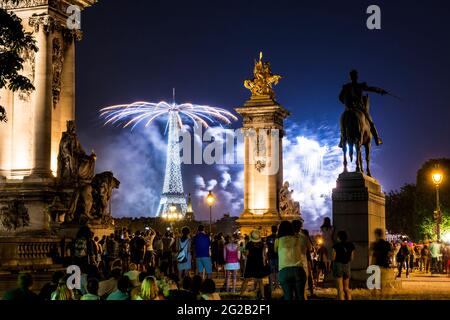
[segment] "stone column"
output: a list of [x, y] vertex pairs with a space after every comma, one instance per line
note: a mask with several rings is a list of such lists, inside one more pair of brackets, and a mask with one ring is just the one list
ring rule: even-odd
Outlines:
[[37, 44], [40, 50], [36, 53], [35, 68], [35, 97], [32, 110], [33, 114], [34, 136], [33, 148], [34, 161], [31, 173], [31, 178], [51, 178], [51, 140], [52, 108], [52, 60], [51, 37], [50, 31], [53, 27], [54, 22], [53, 18], [47, 15], [35, 16], [30, 18], [30, 23], [35, 29]]

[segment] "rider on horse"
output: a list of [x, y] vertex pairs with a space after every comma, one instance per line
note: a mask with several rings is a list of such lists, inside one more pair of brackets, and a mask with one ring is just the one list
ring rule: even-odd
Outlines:
[[[347, 109], [355, 109], [361, 111], [365, 116], [370, 123], [371, 131], [377, 145], [381, 145], [382, 141], [378, 134], [377, 130], [371, 116], [369, 112], [368, 100], [368, 96], [363, 96], [363, 92], [372, 92], [377, 93], [383, 95], [389, 93], [385, 90], [380, 88], [374, 87], [370, 87], [365, 83], [358, 83], [358, 73], [356, 70], [352, 70], [350, 73], [351, 82], [344, 85], [339, 96], [339, 100], [345, 105]], [[341, 135], [341, 141], [339, 145], [342, 149], [343, 145], [342, 133]]]

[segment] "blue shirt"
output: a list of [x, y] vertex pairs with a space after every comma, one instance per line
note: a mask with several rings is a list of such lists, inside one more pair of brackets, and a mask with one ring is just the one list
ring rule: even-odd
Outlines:
[[128, 300], [129, 297], [127, 293], [122, 292], [119, 290], [117, 290], [113, 292], [107, 297], [107, 300]]
[[203, 232], [200, 232], [193, 238], [196, 257], [200, 258], [205, 257], [210, 257], [210, 250], [209, 252], [210, 244], [210, 237]]

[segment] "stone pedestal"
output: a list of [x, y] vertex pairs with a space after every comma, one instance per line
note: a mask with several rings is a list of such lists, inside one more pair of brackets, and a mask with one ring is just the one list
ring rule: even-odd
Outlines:
[[241, 107], [235, 110], [243, 116], [244, 150], [244, 211], [238, 220], [241, 230], [241, 234], [248, 234], [253, 229], [261, 229], [262, 235], [269, 235], [272, 224], [277, 226], [282, 219], [279, 213], [279, 202], [278, 195], [283, 183], [282, 151], [283, 121], [290, 113], [269, 96], [254, 96]]
[[359, 282], [365, 282], [368, 276], [366, 270], [371, 262], [370, 244], [375, 241], [375, 236], [374, 232], [378, 228], [385, 230], [385, 196], [381, 189], [381, 185], [376, 180], [361, 173], [341, 173], [337, 181], [337, 186], [333, 191], [332, 197], [333, 203], [333, 224], [337, 231], [344, 230], [348, 233], [350, 242], [351, 240], [356, 246], [355, 258], [351, 265], [352, 267], [352, 280]]

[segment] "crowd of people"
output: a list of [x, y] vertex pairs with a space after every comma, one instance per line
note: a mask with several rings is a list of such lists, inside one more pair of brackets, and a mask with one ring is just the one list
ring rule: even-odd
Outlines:
[[[71, 246], [71, 263], [81, 268], [80, 288], [71, 288], [68, 274], [61, 271], [55, 272], [51, 281], [42, 287], [39, 294], [33, 293], [33, 279], [29, 273], [20, 274], [17, 288], [6, 293], [3, 299], [10, 300], [164, 300], [221, 300], [220, 292], [227, 292], [244, 297], [250, 284], [258, 299], [271, 299], [274, 290], [281, 288], [285, 300], [303, 300], [315, 297], [315, 289], [329, 279], [335, 280], [338, 299], [351, 300], [350, 280], [351, 276], [351, 262], [354, 258], [355, 246], [345, 231], [336, 231], [329, 218], [325, 218], [319, 237], [311, 238], [301, 220], [283, 221], [277, 226], [273, 226], [270, 236], [263, 238], [258, 228], [243, 237], [238, 233], [228, 235], [218, 234], [207, 234], [202, 224], [194, 233], [187, 227], [162, 234], [148, 227], [141, 231], [132, 232], [125, 227], [99, 239], [88, 227], [81, 227]], [[395, 243], [386, 242], [384, 231], [376, 229], [376, 241], [371, 245], [372, 263], [381, 267], [384, 273], [389, 273], [395, 266], [399, 277], [405, 267], [407, 276], [414, 270], [439, 273], [450, 271], [449, 262], [450, 248], [437, 241], [423, 244], [413, 244], [405, 240]], [[219, 279], [224, 281], [222, 288], [215, 287]], [[241, 279], [241, 287], [236, 286]]]

